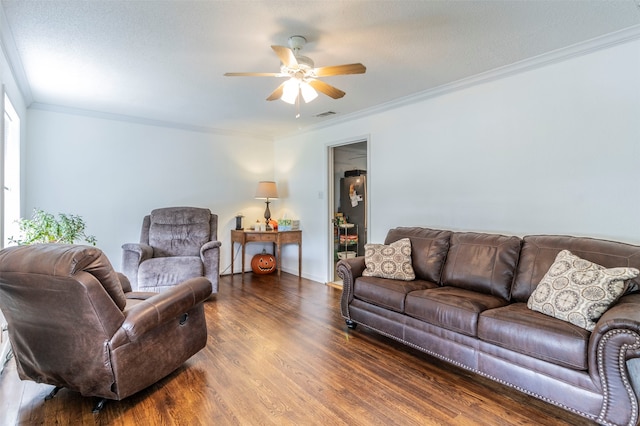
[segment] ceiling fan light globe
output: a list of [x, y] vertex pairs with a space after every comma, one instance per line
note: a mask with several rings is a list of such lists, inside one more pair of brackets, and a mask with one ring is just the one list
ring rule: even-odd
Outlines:
[[287, 103], [291, 104], [295, 104], [299, 93], [300, 87], [299, 80], [292, 78], [285, 82], [283, 88], [283, 93], [281, 97], [281, 100]]
[[312, 101], [317, 98], [318, 94], [317, 91], [306, 82], [301, 82], [300, 85], [300, 91], [305, 102], [306, 103], [308, 103]]

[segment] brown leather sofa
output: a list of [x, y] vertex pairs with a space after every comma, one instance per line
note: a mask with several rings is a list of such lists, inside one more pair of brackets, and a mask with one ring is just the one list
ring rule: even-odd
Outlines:
[[561, 250], [569, 250], [575, 255], [608, 268], [621, 267], [640, 268], [640, 246], [581, 237], [543, 235], [520, 237], [422, 228], [397, 228], [389, 231], [385, 245], [408, 237], [411, 242], [411, 260], [416, 278], [410, 281], [364, 276], [365, 257], [341, 260], [336, 267], [344, 283], [340, 311], [351, 329], [360, 324], [426, 353], [603, 424], [610, 425], [635, 425], [638, 421], [638, 388], [640, 379], [640, 278], [632, 279], [624, 295], [603, 314], [592, 331], [527, 308], [528, 299]]
[[52, 395], [61, 386], [85, 395], [102, 398], [95, 410], [104, 405], [104, 399], [121, 400], [151, 385], [169, 374], [206, 345], [207, 333], [203, 302], [211, 293], [211, 283], [204, 277], [190, 279], [162, 293], [131, 292], [129, 281], [124, 275], [115, 272], [106, 256], [96, 247], [60, 244], [38, 244], [26, 246], [10, 247], [0, 251], [0, 307], [8, 323], [10, 340], [20, 378], [57, 386]]

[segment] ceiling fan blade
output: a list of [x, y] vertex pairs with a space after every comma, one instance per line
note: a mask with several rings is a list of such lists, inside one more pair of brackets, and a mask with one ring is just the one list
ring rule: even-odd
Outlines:
[[281, 98], [283, 93], [284, 87], [286, 82], [285, 82], [281, 84], [269, 95], [270, 96], [265, 100], [270, 101], [276, 100]]
[[322, 81], [313, 79], [308, 79], [308, 84], [318, 91], [334, 99], [342, 98], [346, 93]]
[[256, 76], [275, 77], [279, 77], [283, 76], [282, 73], [265, 73], [245, 72], [233, 72], [229, 73], [225, 73], [224, 76]]
[[366, 67], [360, 63], [356, 63], [352, 64], [347, 64], [343, 65], [331, 66], [320, 67], [315, 69], [315, 75], [319, 77], [339, 75], [354, 74], [361, 74], [366, 72]]
[[284, 65], [289, 68], [294, 68], [298, 66], [298, 63], [293, 52], [290, 48], [284, 46], [272, 45], [272, 48], [278, 56]]

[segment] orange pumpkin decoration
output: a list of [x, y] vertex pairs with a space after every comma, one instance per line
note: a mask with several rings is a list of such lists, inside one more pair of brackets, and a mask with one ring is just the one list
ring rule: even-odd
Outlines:
[[263, 250], [261, 254], [254, 255], [251, 261], [251, 266], [253, 273], [258, 274], [270, 274], [276, 270], [276, 265], [275, 256], [267, 253]]

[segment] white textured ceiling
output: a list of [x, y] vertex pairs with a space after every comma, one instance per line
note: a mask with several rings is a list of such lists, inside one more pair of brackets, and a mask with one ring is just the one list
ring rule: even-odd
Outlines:
[[[634, 31], [640, 24], [640, 0], [616, 0], [406, 1], [402, 0], [212, 1], [112, 1], [2, 0], [2, 41], [28, 102], [39, 108], [77, 109], [162, 122], [172, 125], [214, 131], [245, 133], [271, 138], [401, 99], [553, 51], [621, 31]], [[304, 35], [309, 42], [302, 52], [320, 66], [362, 62], [367, 68], [366, 74], [323, 78], [327, 82], [347, 92], [345, 97], [336, 101], [323, 95], [301, 108], [302, 117], [295, 119], [295, 107], [283, 102], [264, 100], [282, 80], [271, 77], [223, 77], [224, 72], [279, 72], [279, 61], [269, 45], [286, 45], [290, 35]], [[329, 110], [338, 114], [320, 119], [314, 116]]]

